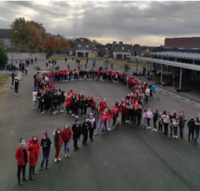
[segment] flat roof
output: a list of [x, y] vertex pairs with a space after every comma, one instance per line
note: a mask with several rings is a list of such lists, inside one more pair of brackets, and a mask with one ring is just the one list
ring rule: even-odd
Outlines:
[[154, 55], [168, 57], [180, 58], [189, 59], [200, 60], [200, 54], [196, 53], [192, 53], [180, 52], [175, 52], [168, 51], [164, 52], [153, 52], [149, 54]]
[[137, 56], [126, 56], [132, 60], [139, 60], [148, 62], [155, 63], [163, 65], [173, 66], [175, 67], [187, 69], [198, 71], [200, 71], [200, 65], [191, 64], [178, 62], [173, 61], [169, 61], [160, 59], [145, 57]]

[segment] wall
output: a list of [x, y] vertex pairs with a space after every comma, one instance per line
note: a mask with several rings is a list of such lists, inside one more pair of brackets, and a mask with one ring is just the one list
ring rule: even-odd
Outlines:
[[44, 61], [42, 60], [46, 61], [46, 53], [20, 53], [12, 52], [14, 53], [10, 52], [7, 52], [7, 56], [8, 56], [9, 63], [12, 62], [12, 54], [13, 56], [13, 61], [18, 61], [22, 60], [23, 61], [28, 58], [33, 58], [34, 60], [36, 56], [38, 62], [39, 61]]
[[131, 56], [131, 53], [129, 52], [113, 52], [113, 58], [115, 58], [116, 59], [118, 54], [121, 54], [122, 55], [122, 59], [124, 59], [124, 55]]

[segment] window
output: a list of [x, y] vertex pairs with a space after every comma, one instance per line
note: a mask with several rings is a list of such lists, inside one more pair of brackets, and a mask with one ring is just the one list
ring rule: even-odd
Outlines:
[[86, 48], [89, 48], [89, 45], [86, 45]]
[[122, 47], [122, 50], [124, 50], [124, 47]]
[[79, 43], [78, 47], [80, 48], [81, 46]]

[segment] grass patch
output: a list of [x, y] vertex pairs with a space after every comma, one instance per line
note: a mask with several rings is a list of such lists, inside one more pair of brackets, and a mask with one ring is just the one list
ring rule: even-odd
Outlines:
[[6, 75], [2, 75], [1, 77], [0, 75], [0, 94], [4, 92], [10, 87], [11, 83], [11, 76]]
[[[81, 61], [86, 61], [87, 59], [87, 58], [83, 57], [68, 56], [64, 55], [55, 55], [57, 56], [52, 56], [47, 59], [50, 60], [63, 60], [64, 62], [66, 56], [68, 60], [72, 60], [73, 57], [75, 62], [76, 58], [77, 59]], [[103, 59], [102, 58], [88, 58], [88, 60], [89, 61], [93, 61], [95, 59], [95, 61], [103, 61]]]

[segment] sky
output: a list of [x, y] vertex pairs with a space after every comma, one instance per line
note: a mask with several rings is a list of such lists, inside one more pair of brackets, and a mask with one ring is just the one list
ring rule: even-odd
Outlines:
[[122, 41], [129, 44], [137, 44], [149, 46], [157, 46], [164, 45], [164, 38], [183, 37], [192, 37], [200, 36], [200, 2], [188, 2], [156, 1], [115, 1], [68, 1], [0, 1], [0, 28], [10, 28], [11, 23], [17, 18], [23, 17], [27, 20], [33, 20], [43, 24], [47, 32], [54, 34], [60, 34], [67, 38], [80, 37], [87, 37], [92, 40], [94, 39], [104, 44], [110, 42], [117, 41]]

